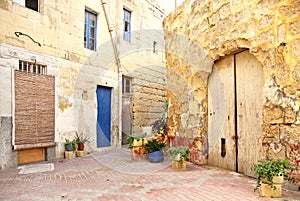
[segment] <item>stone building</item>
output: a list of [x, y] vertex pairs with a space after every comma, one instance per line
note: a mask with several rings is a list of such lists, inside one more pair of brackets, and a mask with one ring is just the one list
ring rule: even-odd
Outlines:
[[300, 163], [300, 52], [300, 0], [285, 1], [267, 0], [186, 0], [183, 4], [168, 16], [164, 21], [166, 48], [167, 74], [167, 97], [169, 102], [168, 125], [168, 131], [186, 139], [184, 144], [189, 144], [193, 150], [193, 161], [200, 164], [208, 164], [243, 173], [247, 175], [254, 175], [250, 167], [260, 159], [273, 158], [281, 158], [289, 160], [298, 167]]
[[86, 146], [87, 151], [95, 151], [105, 147], [116, 147], [121, 145], [127, 135], [141, 134], [143, 127], [149, 126], [163, 114], [165, 102], [165, 74], [164, 37], [162, 27], [162, 21], [165, 16], [164, 11], [152, 0], [101, 0], [81, 1], [1, 0], [0, 5], [0, 112], [1, 119], [0, 128], [1, 143], [0, 156], [0, 169], [14, 166], [19, 164], [43, 160], [49, 160], [63, 157], [65, 139], [73, 139], [76, 132], [81, 133], [90, 138], [90, 142]]

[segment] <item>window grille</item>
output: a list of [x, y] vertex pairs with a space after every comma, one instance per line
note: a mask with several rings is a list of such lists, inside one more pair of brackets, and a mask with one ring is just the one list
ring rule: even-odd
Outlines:
[[45, 65], [43, 65], [31, 62], [19, 60], [19, 71], [23, 71], [23, 72], [39, 74], [43, 75], [47, 75], [47, 66]]

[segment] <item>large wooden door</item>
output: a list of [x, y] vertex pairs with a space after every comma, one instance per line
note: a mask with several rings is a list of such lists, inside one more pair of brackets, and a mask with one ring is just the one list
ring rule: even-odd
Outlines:
[[259, 160], [262, 156], [262, 115], [263, 93], [263, 88], [264, 82], [262, 65], [258, 61], [256, 58], [247, 51], [245, 51], [236, 55], [236, 93], [237, 121], [238, 152], [238, 172], [240, 172], [253, 177], [254, 172], [251, 170], [251, 166]]
[[97, 117], [97, 147], [106, 147], [111, 145], [111, 88], [100, 86], [98, 86], [96, 91], [97, 97], [97, 106], [98, 104], [97, 112], [98, 110]]
[[208, 87], [208, 132], [209, 154], [208, 163], [212, 165], [233, 171], [237, 171], [250, 176], [254, 175], [251, 169], [252, 164], [257, 162], [261, 157], [261, 140], [262, 132], [261, 128], [262, 120], [262, 106], [263, 72], [261, 64], [247, 50], [240, 53], [228, 56], [216, 62], [213, 68], [213, 71], [209, 78]]
[[[229, 56], [219, 61], [214, 65], [212, 74], [210, 76], [208, 86], [208, 124], [209, 122], [208, 131], [209, 156], [208, 160], [209, 164], [215, 166], [230, 170], [235, 171], [236, 167], [236, 148], [235, 141], [231, 138], [235, 136], [235, 120], [234, 116], [235, 112], [234, 101], [235, 101], [234, 88], [234, 56]], [[223, 144], [223, 151], [222, 148], [222, 142]]]

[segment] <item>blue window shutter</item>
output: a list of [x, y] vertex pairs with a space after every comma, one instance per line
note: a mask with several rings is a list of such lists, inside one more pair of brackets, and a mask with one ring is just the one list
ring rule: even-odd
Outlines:
[[89, 12], [87, 12], [88, 16], [87, 17], [87, 48], [90, 49], [90, 41], [89, 43], [90, 39], [90, 17]]
[[123, 39], [129, 41], [130, 43], [131, 39], [131, 12], [127, 10], [124, 7], [123, 9]]
[[[97, 18], [96, 14], [90, 12], [86, 10], [85, 11], [85, 42], [86, 42], [85, 46], [87, 49], [96, 50], [96, 41], [97, 31], [96, 33], [97, 27]], [[93, 39], [93, 47], [91, 47], [91, 42]], [[92, 24], [92, 19], [94, 20], [94, 24]], [[91, 31], [92, 27], [93, 29], [93, 33]], [[93, 35], [93, 38], [92, 36]]]
[[125, 30], [126, 16], [125, 18], [126, 14], [126, 10], [124, 8], [123, 11], [123, 38], [125, 41]]
[[127, 41], [131, 42], [131, 12], [128, 12], [129, 17], [128, 21], [129, 27], [128, 26], [129, 30], [128, 28], [128, 34], [129, 40]]

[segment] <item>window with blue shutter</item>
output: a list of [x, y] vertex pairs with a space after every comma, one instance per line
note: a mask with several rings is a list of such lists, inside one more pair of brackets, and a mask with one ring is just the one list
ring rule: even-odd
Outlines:
[[123, 25], [124, 23], [123, 27], [124, 25], [123, 30], [123, 39], [129, 42], [131, 41], [131, 32], [130, 34], [131, 30], [131, 12], [124, 8], [123, 9], [124, 12]]
[[96, 30], [97, 26], [96, 25], [97, 19], [97, 15], [89, 11], [85, 10], [85, 21], [84, 38], [84, 44], [85, 48], [92, 50], [96, 50]]

